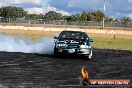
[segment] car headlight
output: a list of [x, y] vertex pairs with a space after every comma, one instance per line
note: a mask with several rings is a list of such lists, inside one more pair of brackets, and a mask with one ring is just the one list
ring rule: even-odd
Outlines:
[[69, 45], [65, 44], [58, 44], [55, 46], [60, 47], [67, 47]]
[[80, 45], [80, 48], [91, 48], [91, 46], [85, 45]]

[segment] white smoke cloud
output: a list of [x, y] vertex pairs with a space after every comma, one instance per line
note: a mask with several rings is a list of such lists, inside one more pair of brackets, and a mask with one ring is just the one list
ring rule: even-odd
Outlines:
[[69, 17], [70, 13], [68, 12], [66, 12], [62, 10], [58, 10], [57, 8], [53, 7], [52, 8], [49, 4], [47, 8], [47, 12], [50, 11], [54, 11], [58, 13], [61, 13], [63, 15], [68, 15]]
[[132, 3], [132, 0], [127, 0], [131, 3]]
[[29, 14], [44, 14], [45, 13], [43, 8], [40, 8], [35, 7], [26, 9], [27, 10]]
[[53, 7], [52, 8], [49, 4], [47, 7], [44, 7], [40, 8], [36, 7], [25, 9], [27, 10], [29, 14], [44, 14], [50, 11], [54, 11], [58, 13], [61, 13], [63, 15], [68, 15], [69, 17], [70, 13], [68, 12], [66, 12], [62, 10], [58, 10], [57, 8]]
[[16, 37], [4, 35], [2, 34], [0, 34], [0, 51], [12, 52], [16, 52], [31, 53], [46, 54], [53, 54], [54, 50], [54, 39], [50, 37], [45, 37], [37, 41], [33, 41], [25, 39], [21, 39]]
[[36, 4], [40, 4], [41, 2], [41, 0], [15, 0], [15, 3], [18, 4], [25, 4], [29, 3]]
[[132, 13], [131, 13], [127, 15], [128, 17], [132, 19]]

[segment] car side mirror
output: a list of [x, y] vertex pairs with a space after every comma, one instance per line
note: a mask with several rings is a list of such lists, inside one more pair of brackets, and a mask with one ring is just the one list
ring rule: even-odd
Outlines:
[[93, 42], [93, 39], [90, 39], [90, 42]]
[[54, 36], [54, 39], [58, 39], [58, 37], [56, 36]]
[[56, 43], [59, 37], [55, 36], [54, 37], [54, 42]]

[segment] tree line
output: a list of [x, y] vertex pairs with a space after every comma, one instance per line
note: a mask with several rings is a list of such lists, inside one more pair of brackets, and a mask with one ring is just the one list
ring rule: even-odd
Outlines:
[[105, 18], [105, 22], [115, 22], [119, 21], [123, 23], [126, 23], [132, 21], [129, 17], [124, 17], [120, 19], [115, 19], [108, 17], [106, 17], [104, 13], [101, 11], [100, 10], [88, 12], [85, 11], [80, 13], [68, 16], [67, 15], [63, 15], [63, 14], [52, 11], [50, 11], [45, 14], [28, 14], [28, 12], [24, 10], [24, 9], [20, 7], [8, 6], [4, 6], [0, 8], [0, 17], [3, 18], [10, 20], [10, 19], [15, 20], [18, 18], [23, 18], [29, 20], [33, 20], [42, 19], [48, 21], [52, 21], [61, 20], [69, 22], [81, 22], [79, 23], [84, 22], [90, 21], [101, 22], [104, 16]]

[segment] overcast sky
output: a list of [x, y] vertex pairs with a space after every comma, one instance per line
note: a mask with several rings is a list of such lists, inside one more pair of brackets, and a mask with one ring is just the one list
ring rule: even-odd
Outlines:
[[[43, 14], [49, 11], [53, 11], [60, 12], [60, 13], [68, 15], [73, 14], [84, 11], [88, 11], [101, 10], [103, 11], [103, 0], [0, 0], [0, 6], [6, 6], [10, 5], [14, 6], [18, 6], [22, 7], [30, 13], [35, 13], [40, 14], [38, 13], [43, 13]], [[124, 16], [128, 16], [132, 18], [132, 0], [106, 0], [106, 13], [104, 13], [108, 16], [116, 18], [120, 18]]]

